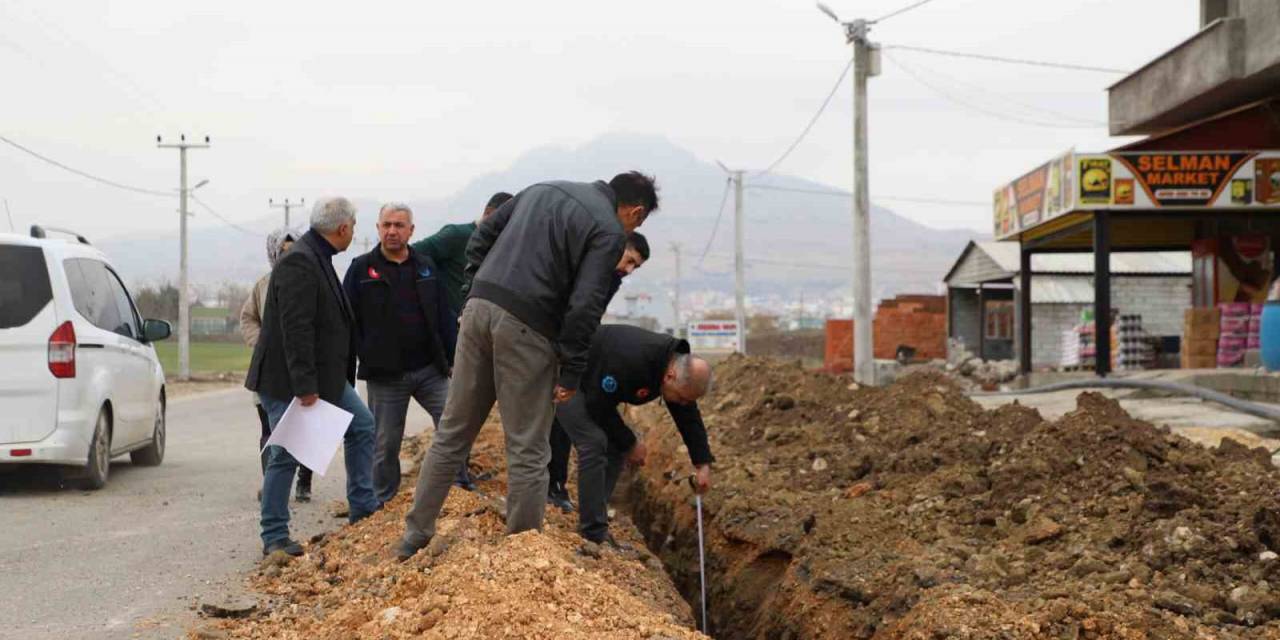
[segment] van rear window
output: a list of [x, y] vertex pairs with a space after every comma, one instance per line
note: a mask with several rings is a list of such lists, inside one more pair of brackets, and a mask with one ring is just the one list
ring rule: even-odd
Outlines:
[[42, 248], [37, 247], [0, 245], [0, 275], [0, 306], [0, 330], [27, 325], [52, 299], [52, 290]]

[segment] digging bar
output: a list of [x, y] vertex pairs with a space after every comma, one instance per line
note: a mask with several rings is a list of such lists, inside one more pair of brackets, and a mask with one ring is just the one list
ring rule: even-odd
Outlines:
[[701, 494], [697, 492], [694, 476], [688, 478], [690, 487], [694, 490], [697, 519], [699, 560], [699, 569], [701, 596], [700, 600], [702, 625], [701, 631], [710, 636], [707, 618], [706, 587], [705, 548], [703, 525], [703, 511]]

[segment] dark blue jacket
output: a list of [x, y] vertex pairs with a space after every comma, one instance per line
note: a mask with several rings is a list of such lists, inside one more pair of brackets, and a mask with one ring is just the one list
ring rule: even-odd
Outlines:
[[[378, 244], [372, 251], [353, 260], [343, 280], [343, 287], [354, 311], [359, 361], [357, 377], [366, 380], [392, 377], [405, 373], [397, 338], [400, 319], [396, 311], [395, 295], [383, 269], [370, 268], [385, 262]], [[429, 359], [442, 375], [449, 375], [457, 338], [457, 318], [450, 308], [441, 272], [430, 258], [410, 248], [409, 261], [414, 265], [415, 285], [427, 326]]]

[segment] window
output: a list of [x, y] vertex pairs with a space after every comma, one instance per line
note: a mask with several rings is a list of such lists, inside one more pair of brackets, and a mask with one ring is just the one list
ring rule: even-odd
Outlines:
[[108, 281], [115, 300], [121, 323], [115, 331], [129, 337], [140, 340], [142, 336], [139, 318], [127, 290], [117, 275], [103, 264], [103, 271]]
[[990, 340], [1011, 340], [1013, 336], [1014, 312], [1013, 302], [1009, 300], [986, 300], [985, 305], [985, 313], [986, 325], [984, 329], [984, 338]]
[[114, 291], [112, 283], [114, 276], [102, 262], [90, 259], [77, 258], [64, 261], [64, 265], [67, 275], [75, 308], [84, 318], [99, 328], [132, 338], [137, 336], [133, 315], [126, 295], [123, 309]]
[[43, 251], [40, 247], [4, 245], [0, 249], [0, 274], [6, 274], [0, 280], [0, 329], [19, 327], [28, 324], [52, 299], [52, 291]]

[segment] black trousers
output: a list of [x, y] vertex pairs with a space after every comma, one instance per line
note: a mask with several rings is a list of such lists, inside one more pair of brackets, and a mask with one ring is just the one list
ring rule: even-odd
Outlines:
[[[270, 436], [270, 427], [268, 415], [261, 404], [254, 404], [260, 419], [261, 430], [259, 446], [261, 467], [264, 475], [268, 461], [268, 452], [265, 450], [266, 442]], [[298, 466], [298, 483], [303, 486], [310, 487], [312, 482], [312, 470], [300, 464]]]
[[601, 543], [608, 534], [608, 501], [617, 483], [627, 453], [612, 446], [605, 431], [595, 423], [587, 411], [584, 396], [580, 391], [570, 401], [556, 406], [556, 417], [577, 450], [578, 464], [579, 534], [588, 540]]
[[568, 477], [569, 460], [572, 444], [571, 440], [557, 418], [552, 423], [550, 435], [551, 459], [548, 465], [549, 477], [549, 490], [554, 489], [564, 490]]

